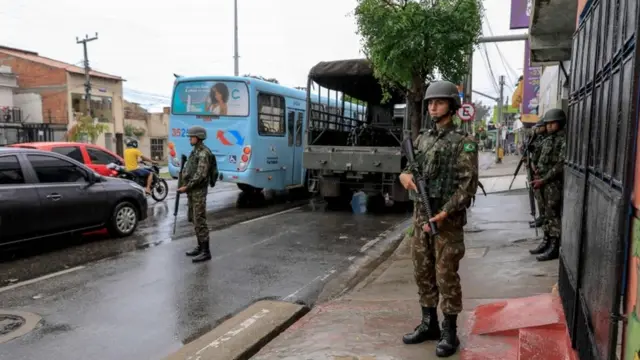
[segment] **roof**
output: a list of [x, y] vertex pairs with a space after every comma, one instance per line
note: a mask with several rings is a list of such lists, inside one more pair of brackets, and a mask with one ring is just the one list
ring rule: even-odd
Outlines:
[[[383, 91], [378, 79], [375, 78], [373, 69], [368, 59], [350, 59], [337, 61], [321, 62], [315, 65], [309, 72], [309, 78], [321, 86], [333, 90], [339, 91], [350, 96], [367, 102], [373, 104], [380, 104], [383, 97]], [[405, 96], [399, 91], [393, 90], [391, 103], [405, 103]]]
[[[42, 64], [48, 66], [65, 70], [68, 72], [81, 75], [84, 75], [84, 68], [71, 64], [56, 60], [41, 56], [36, 52], [13, 48], [4, 46], [0, 46], [0, 53], [4, 53], [13, 56], [30, 61]], [[102, 72], [91, 70], [89, 75], [95, 77], [120, 81], [125, 81], [121, 77], [104, 73]]]

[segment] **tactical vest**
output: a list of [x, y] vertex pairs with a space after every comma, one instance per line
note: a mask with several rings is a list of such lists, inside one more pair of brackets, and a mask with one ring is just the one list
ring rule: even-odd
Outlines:
[[[464, 139], [464, 132], [457, 130], [450, 130], [440, 137], [436, 131], [431, 131], [420, 136], [417, 147], [420, 153], [418, 159], [421, 165], [421, 169], [426, 181], [427, 188], [430, 198], [439, 200], [440, 206], [448, 201], [455, 192], [459, 186], [455, 168], [457, 159], [459, 155], [459, 148], [461, 143]], [[416, 199], [419, 197], [415, 196], [412, 198]]]

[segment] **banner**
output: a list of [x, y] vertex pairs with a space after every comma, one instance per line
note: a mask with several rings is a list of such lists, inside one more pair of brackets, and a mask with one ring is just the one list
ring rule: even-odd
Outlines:
[[526, 123], [536, 123], [539, 119], [538, 109], [540, 94], [540, 82], [542, 67], [534, 67], [530, 66], [530, 49], [529, 42], [527, 39], [525, 42], [524, 67], [523, 90], [522, 101], [521, 120]]
[[511, 0], [510, 28], [511, 29], [522, 29], [529, 28], [530, 18], [533, 4], [532, 3], [533, 0]]
[[239, 116], [241, 117], [249, 115], [249, 97], [247, 85], [243, 82], [235, 81], [217, 81], [188, 81], [178, 83], [175, 88], [173, 100], [173, 113], [177, 115], [207, 115], [230, 116]]

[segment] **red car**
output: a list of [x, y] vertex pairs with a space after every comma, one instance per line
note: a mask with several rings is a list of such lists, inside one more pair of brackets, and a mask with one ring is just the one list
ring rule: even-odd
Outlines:
[[113, 171], [107, 168], [107, 164], [114, 163], [123, 165], [124, 161], [120, 156], [100, 146], [91, 144], [70, 142], [40, 142], [38, 143], [26, 143], [9, 145], [12, 147], [29, 148], [55, 152], [70, 157], [79, 162], [84, 164], [95, 171], [99, 174], [105, 176], [111, 176]]

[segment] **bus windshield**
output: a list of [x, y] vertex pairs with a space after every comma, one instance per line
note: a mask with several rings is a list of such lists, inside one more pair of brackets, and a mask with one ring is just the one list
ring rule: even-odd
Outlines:
[[235, 117], [245, 117], [249, 115], [249, 93], [246, 83], [239, 81], [220, 81], [213, 80], [209, 81], [190, 81], [180, 82], [176, 85], [173, 97], [172, 111], [174, 115], [194, 115], [198, 116], [209, 115], [213, 115]]

